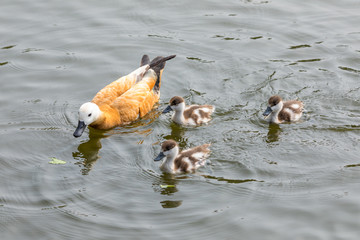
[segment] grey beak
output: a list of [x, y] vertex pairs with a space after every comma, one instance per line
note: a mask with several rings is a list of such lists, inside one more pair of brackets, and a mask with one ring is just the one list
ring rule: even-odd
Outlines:
[[173, 110], [169, 104], [163, 111], [162, 114], [167, 113]]
[[272, 110], [271, 107], [268, 106], [264, 113], [263, 112], [263, 116], [267, 116], [271, 114]]
[[78, 124], [78, 125], [74, 133], [73, 134], [74, 137], [80, 137], [83, 133], [86, 127], [86, 125], [83, 121], [79, 121]]
[[159, 161], [165, 157], [165, 156], [163, 152], [160, 152], [156, 158], [155, 157], [154, 161]]

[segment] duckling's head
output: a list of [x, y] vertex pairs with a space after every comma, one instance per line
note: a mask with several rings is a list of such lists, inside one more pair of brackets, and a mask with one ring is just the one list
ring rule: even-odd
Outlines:
[[279, 112], [283, 107], [283, 102], [281, 97], [276, 95], [275, 96], [271, 96], [268, 101], [268, 106], [263, 115], [265, 118], [265, 119], [273, 112]]
[[185, 102], [183, 98], [179, 96], [174, 96], [174, 97], [170, 99], [168, 107], [161, 113], [166, 113], [172, 111], [172, 110], [177, 111], [183, 111], [185, 108]]
[[96, 104], [91, 102], [87, 102], [82, 105], [79, 110], [79, 120], [78, 125], [73, 135], [75, 136], [73, 137], [80, 137], [84, 131], [87, 125], [88, 125], [96, 121], [99, 117], [101, 113], [100, 109], [99, 108]]
[[159, 161], [165, 157], [170, 156], [168, 157], [174, 158], [178, 153], [178, 147], [177, 143], [173, 140], [168, 140], [164, 142], [163, 142], [161, 147], [161, 151], [158, 156], [153, 160], [155, 161]]

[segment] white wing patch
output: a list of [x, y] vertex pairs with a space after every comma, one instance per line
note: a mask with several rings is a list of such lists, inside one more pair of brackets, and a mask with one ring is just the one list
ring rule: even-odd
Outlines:
[[292, 104], [291, 107], [295, 109], [299, 109], [300, 107], [300, 105], [296, 103]]
[[[184, 120], [186, 124], [193, 125], [201, 124], [209, 122], [211, 120], [211, 116], [207, 117], [201, 116], [205, 113], [211, 115], [209, 114], [213, 113], [215, 108], [213, 106], [212, 108], [206, 107], [202, 107], [195, 109], [192, 113], [193, 116], [196, 115], [196, 122], [195, 119], [191, 117], [187, 118]], [[185, 111], [192, 107], [197, 106], [198, 105], [190, 105], [186, 107]]]
[[196, 169], [202, 166], [204, 166], [206, 161], [205, 162], [207, 155], [208, 157], [208, 153], [204, 152], [199, 152], [195, 153], [191, 156], [197, 159], [198, 160], [195, 164], [195, 167]]
[[200, 160], [203, 158], [204, 158], [205, 153], [203, 152], [197, 152], [193, 154], [192, 157], [193, 157]]
[[185, 119], [187, 124], [194, 125], [196, 125], [195, 121], [193, 120], [195, 119], [189, 118], [187, 119]]
[[[289, 108], [285, 108], [284, 111], [290, 115], [290, 120], [293, 121], [297, 121], [301, 118], [302, 114], [303, 113], [298, 114], [293, 111]], [[300, 105], [296, 104], [294, 104], [290, 106], [297, 105], [298, 108], [300, 108]]]

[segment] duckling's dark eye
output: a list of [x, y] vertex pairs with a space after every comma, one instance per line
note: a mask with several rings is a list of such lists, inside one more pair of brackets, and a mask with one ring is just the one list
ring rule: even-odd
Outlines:
[[93, 114], [91, 113], [89, 113], [88, 116], [89, 117]]

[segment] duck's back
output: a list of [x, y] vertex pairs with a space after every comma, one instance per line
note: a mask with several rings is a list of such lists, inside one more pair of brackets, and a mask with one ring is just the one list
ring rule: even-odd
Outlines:
[[288, 108], [295, 112], [301, 113], [300, 112], [302, 111], [303, 107], [303, 103], [300, 101], [295, 100], [291, 100], [289, 101], [285, 101], [284, 104], [283, 108]]
[[175, 171], [178, 172], [190, 172], [194, 171], [201, 166], [203, 166], [205, 163], [206, 158], [209, 156], [210, 151], [211, 150], [207, 148], [211, 145], [209, 144], [203, 144], [205, 145], [198, 146], [184, 151], [180, 153], [177, 157], [174, 162], [175, 166]]
[[106, 86], [96, 94], [92, 101], [94, 103], [98, 106], [102, 113], [102, 116], [90, 125], [99, 129], [108, 129], [118, 125], [127, 124], [148, 113], [159, 99], [162, 72], [165, 66], [165, 62], [175, 57], [175, 54], [167, 57], [156, 57], [150, 62], [148, 55], [144, 55], [141, 61], [141, 66], [137, 69], [126, 76], [122, 77]]
[[303, 108], [303, 104], [301, 101], [291, 100], [289, 101], [284, 102], [283, 108], [280, 112], [278, 117], [280, 121], [283, 121], [290, 122], [299, 120], [302, 115]]
[[158, 92], [154, 91], [153, 89], [157, 79], [156, 73], [150, 68], [141, 81], [137, 83], [113, 102], [112, 106], [118, 110], [121, 117], [124, 123], [133, 121], [139, 117], [142, 117], [151, 110], [155, 103], [159, 100], [159, 96]]
[[214, 107], [210, 105], [190, 105], [189, 107], [188, 105], [184, 112], [184, 117], [188, 124], [192, 124], [194, 125], [206, 123], [210, 121], [211, 119], [211, 114], [213, 113], [214, 109]]
[[132, 87], [136, 84], [137, 81], [141, 80], [141, 75], [144, 71], [145, 70], [142, 66], [134, 71], [127, 75], [122, 77], [115, 81], [109, 84], [99, 91], [95, 96], [92, 101], [93, 102], [99, 106], [104, 105], [104, 104], [109, 105], [113, 103], [117, 98], [126, 92]]

